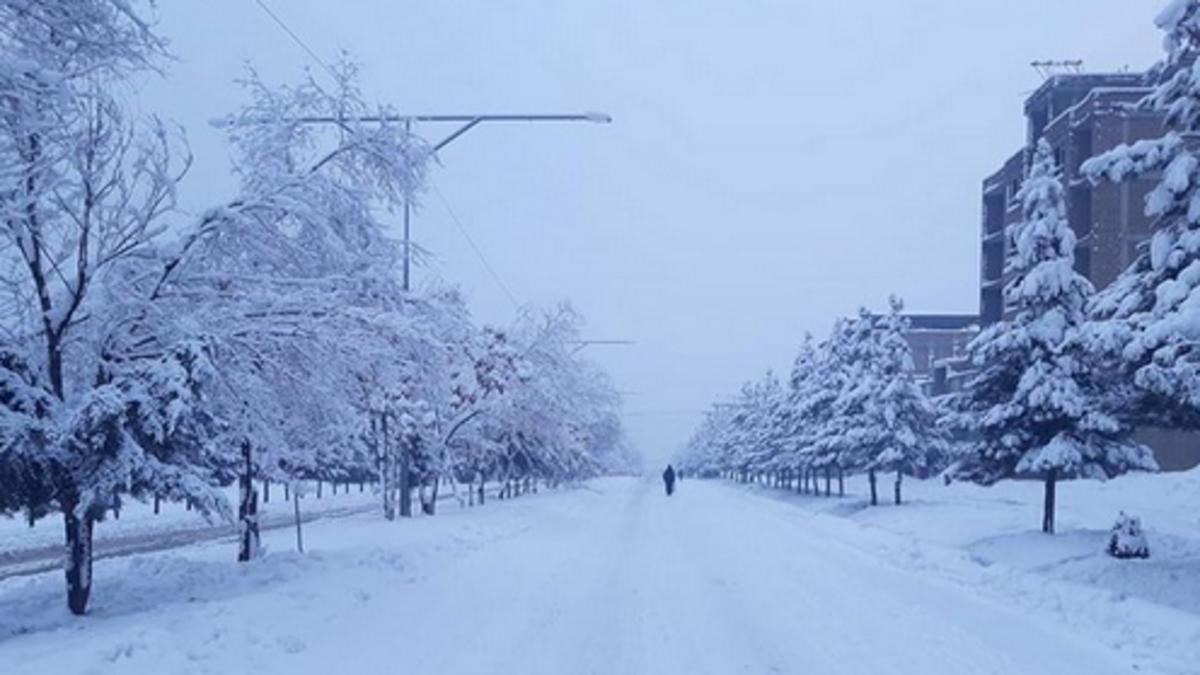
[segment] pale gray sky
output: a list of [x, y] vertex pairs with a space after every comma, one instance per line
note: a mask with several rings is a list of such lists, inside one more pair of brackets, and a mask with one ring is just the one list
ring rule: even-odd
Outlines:
[[[634, 339], [636, 346], [590, 348], [626, 392], [627, 426], [638, 448], [657, 459], [685, 442], [704, 407], [770, 367], [785, 371], [805, 330], [823, 333], [834, 317], [900, 293], [913, 311], [976, 311], [979, 181], [1019, 147], [1023, 137], [1022, 96], [1040, 83], [1030, 59], [1083, 58], [1090, 69], [1145, 68], [1158, 57], [1160, 41], [1151, 21], [1164, 0], [921, 0], [676, 2], [635, 0], [266, 0], [317, 53], [330, 60], [343, 48], [363, 63], [366, 95], [406, 113], [607, 111], [614, 125], [480, 127], [446, 149], [432, 177], [508, 287], [523, 302], [547, 304], [568, 298], [589, 320], [589, 337]], [[205, 122], [232, 110], [241, 99], [232, 81], [249, 60], [270, 80], [293, 80], [310, 59], [250, 0], [175, 0], [161, 3], [161, 28], [178, 56], [166, 79], [146, 86], [142, 106], [185, 125], [198, 161], [183, 191], [183, 202], [195, 210], [224, 198], [230, 190], [227, 147]], [[462, 285], [479, 319], [502, 324], [512, 317], [512, 305], [480, 264], [434, 194], [415, 220], [415, 237], [437, 257], [426, 271]]]

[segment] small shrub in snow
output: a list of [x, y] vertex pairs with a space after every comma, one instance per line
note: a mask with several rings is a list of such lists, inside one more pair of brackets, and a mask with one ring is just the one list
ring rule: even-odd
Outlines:
[[1126, 514], [1122, 511], [1112, 529], [1107, 549], [1108, 554], [1119, 559], [1136, 558], [1149, 558], [1149, 551], [1145, 536], [1141, 525], [1140, 518]]

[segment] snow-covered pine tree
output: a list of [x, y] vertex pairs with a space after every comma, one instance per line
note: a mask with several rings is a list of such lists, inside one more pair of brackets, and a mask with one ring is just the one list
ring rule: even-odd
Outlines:
[[1063, 188], [1050, 145], [1043, 138], [1037, 145], [1019, 195], [1023, 219], [1008, 231], [1015, 248], [1006, 266], [1005, 300], [1013, 316], [989, 327], [970, 344], [970, 353], [980, 370], [963, 393], [955, 398], [953, 421], [975, 435], [954, 473], [985, 485], [1017, 475], [1039, 475], [1045, 483], [1042, 531], [1054, 532], [1055, 488], [1059, 479], [1111, 477], [1130, 470], [1156, 468], [1150, 450], [1130, 439], [1130, 428], [1111, 412], [1111, 401], [1096, 380], [1081, 333], [1085, 304], [1092, 291], [1091, 284], [1074, 270], [1075, 237], [1065, 217]]
[[783, 400], [784, 391], [778, 379], [773, 372], [768, 371], [761, 379], [745, 384], [738, 405], [736, 451], [738, 455], [738, 462], [749, 475], [765, 477], [774, 467], [780, 448], [777, 439], [777, 411]]
[[909, 323], [902, 314], [903, 302], [894, 295], [889, 301], [890, 313], [875, 323], [876, 338], [871, 366], [863, 378], [869, 391], [862, 443], [868, 454], [866, 465], [871, 475], [872, 504], [876, 504], [875, 471], [895, 471], [894, 502], [901, 504], [901, 485], [903, 475], [922, 475], [939, 465], [948, 450], [944, 433], [937, 424], [938, 413], [912, 374], [911, 349], [904, 335]]
[[831, 449], [829, 440], [838, 424], [833, 406], [845, 385], [846, 372], [843, 343], [849, 341], [853, 328], [850, 319], [841, 318], [835, 321], [829, 336], [815, 345], [810, 354], [800, 353], [803, 359], [796, 362], [791, 381], [790, 403], [792, 424], [789, 444], [793, 447], [794, 461], [803, 467], [802, 485], [811, 486], [812, 491], [819, 494], [818, 474], [824, 472], [826, 479], [826, 494], [829, 494], [831, 466], [836, 458], [836, 451]]
[[706, 412], [700, 426], [690, 438], [677, 461], [678, 466], [688, 474], [708, 478], [730, 476], [731, 467], [725, 439], [731, 424], [732, 409], [725, 406], [715, 406]]
[[813, 449], [814, 463], [824, 469], [826, 481], [826, 495], [830, 492], [831, 473], [836, 472], [839, 483], [839, 495], [844, 493], [844, 472], [866, 468], [869, 450], [864, 443], [863, 433], [870, 425], [868, 419], [871, 394], [871, 374], [875, 353], [874, 319], [865, 308], [860, 308], [856, 318], [837, 321], [826, 347], [827, 352], [822, 380], [819, 385], [824, 391], [820, 398], [827, 397], [828, 406], [824, 413], [820, 413], [814, 430]]
[[1148, 246], [1118, 280], [1097, 294], [1091, 309], [1095, 347], [1115, 363], [1121, 377], [1137, 386], [1123, 406], [1136, 422], [1190, 430], [1200, 429], [1200, 351], [1197, 346], [1200, 335], [1200, 156], [1194, 138], [1200, 126], [1200, 0], [1171, 0], [1155, 21], [1165, 35], [1166, 58], [1156, 69], [1161, 81], [1140, 106], [1166, 115], [1167, 132], [1161, 137], [1118, 146], [1084, 163], [1082, 170], [1091, 180], [1120, 182], [1158, 173], [1162, 177], [1146, 198], [1145, 212], [1154, 222], [1154, 232]]
[[807, 491], [810, 477], [810, 463], [807, 451], [811, 445], [809, 437], [817, 422], [814, 412], [815, 396], [820, 393], [821, 360], [822, 354], [812, 335], [806, 333], [790, 372], [784, 406], [787, 412], [781, 434], [787, 464], [797, 475], [797, 491]]

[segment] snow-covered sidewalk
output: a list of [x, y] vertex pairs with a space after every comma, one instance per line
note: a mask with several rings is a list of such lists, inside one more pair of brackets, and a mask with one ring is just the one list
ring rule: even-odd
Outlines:
[[98, 563], [92, 615], [78, 620], [65, 614], [59, 573], [0, 582], [0, 663], [23, 673], [321, 673], [336, 670], [359, 673], [730, 673], [1127, 673], [1135, 663], [1145, 672], [1195, 665], [1170, 651], [1143, 655], [1117, 649], [1056, 610], [1003, 596], [1000, 586], [963, 583], [965, 571], [995, 572], [964, 555], [912, 550], [901, 536], [717, 483], [685, 480], [677, 496], [667, 499], [656, 482], [609, 478], [576, 490], [553, 492], [424, 519], [388, 524], [373, 514], [315, 523], [306, 531], [309, 555], [290, 554], [290, 532], [268, 533], [272, 555], [249, 565], [235, 565], [228, 546], [207, 545]]
[[[110, 517], [96, 525], [94, 537], [94, 555], [96, 560], [140, 553], [169, 550], [192, 544], [216, 540], [233, 540], [239, 533], [237, 522], [226, 522], [215, 515], [210, 519], [178, 503], [161, 503], [159, 513], [155, 513], [152, 504], [134, 501], [128, 504], [119, 518]], [[61, 565], [63, 538], [61, 519], [57, 514], [37, 521], [32, 528], [21, 518], [0, 518], [0, 579], [51, 570]], [[305, 484], [299, 503], [302, 522], [381, 511], [380, 498], [369, 486], [345, 487], [335, 492], [327, 483], [320, 498], [311, 484]], [[293, 501], [283, 498], [285, 491], [277, 484], [274, 488], [275, 499], [259, 504], [259, 521], [262, 531], [293, 527], [295, 522]], [[463, 486], [458, 486], [457, 490], [447, 489], [440, 493], [438, 511], [461, 508], [466, 497]], [[228, 504], [236, 504], [238, 498], [236, 486], [225, 489]], [[488, 485], [488, 499], [496, 499], [500, 485]]]
[[[845, 498], [802, 495], [756, 485], [736, 487], [802, 509], [818, 520], [834, 518], [833, 528], [844, 528], [846, 520], [861, 527], [863, 545], [904, 565], [986, 591], [1028, 611], [1046, 614], [1121, 651], [1144, 670], [1153, 665], [1167, 672], [1196, 673], [1200, 662], [1200, 513], [1194, 507], [1200, 491], [1200, 469], [1182, 473], [1133, 474], [1109, 481], [1072, 481], [1059, 484], [1058, 534], [1049, 536], [1039, 531], [1043, 485], [1036, 481], [1005, 481], [987, 489], [968, 483], [945, 485], [939, 480], [905, 480], [905, 504], [897, 508], [890, 503], [890, 482], [882, 481], [881, 506], [868, 507], [866, 477], [849, 477]], [[1117, 560], [1104, 553], [1111, 527], [1121, 510], [1140, 516], [1148, 531], [1150, 559]]]

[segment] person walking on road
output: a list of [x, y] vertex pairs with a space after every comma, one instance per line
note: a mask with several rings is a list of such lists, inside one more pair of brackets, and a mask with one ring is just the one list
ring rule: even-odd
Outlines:
[[669, 463], [662, 475], [667, 496], [673, 495], [676, 477], [675, 472], [672, 466]]

